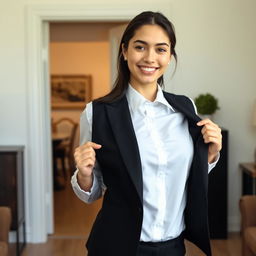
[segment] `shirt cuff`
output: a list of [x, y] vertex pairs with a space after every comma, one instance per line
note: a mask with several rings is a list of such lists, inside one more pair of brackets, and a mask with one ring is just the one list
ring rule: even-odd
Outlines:
[[91, 200], [90, 199], [91, 195], [94, 194], [99, 186], [97, 178], [96, 179], [95, 175], [93, 171], [93, 183], [91, 188], [90, 191], [84, 191], [79, 185], [77, 179], [78, 169], [77, 169], [71, 179], [71, 183], [75, 193], [80, 199], [88, 203], [90, 203]]
[[208, 173], [214, 168], [219, 160], [220, 156], [220, 153], [218, 153], [216, 160], [212, 163], [208, 163]]

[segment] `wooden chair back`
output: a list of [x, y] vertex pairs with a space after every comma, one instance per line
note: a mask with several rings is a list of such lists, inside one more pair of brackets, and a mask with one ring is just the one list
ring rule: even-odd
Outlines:
[[[62, 146], [66, 148], [66, 155], [68, 159], [69, 167], [71, 169], [75, 168], [74, 157], [73, 158], [74, 148], [79, 145], [76, 145], [76, 141], [78, 128], [78, 123], [77, 123], [73, 120], [69, 118], [62, 118], [52, 123], [52, 131], [55, 132], [68, 132], [69, 134], [69, 138], [67, 142], [60, 146]], [[68, 130], [67, 126], [69, 126], [69, 131], [66, 130]]]

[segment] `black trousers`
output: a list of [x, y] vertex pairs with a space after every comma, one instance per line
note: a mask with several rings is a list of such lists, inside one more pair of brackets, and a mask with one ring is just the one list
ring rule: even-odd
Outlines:
[[185, 249], [184, 238], [183, 234], [178, 237], [174, 239], [163, 242], [155, 242], [157, 243], [151, 242], [140, 242], [136, 256], [184, 256], [185, 254]]

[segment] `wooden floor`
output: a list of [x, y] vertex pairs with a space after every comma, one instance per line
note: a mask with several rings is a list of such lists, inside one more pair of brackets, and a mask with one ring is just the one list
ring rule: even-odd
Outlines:
[[[82, 238], [74, 237], [65, 238], [57, 237], [49, 237], [48, 242], [44, 244], [28, 244], [23, 253], [22, 256], [86, 256], [86, 250], [84, 246], [86, 239]], [[241, 242], [240, 238], [238, 234], [230, 234], [227, 240], [211, 240], [213, 256], [241, 256]], [[186, 242], [186, 252], [187, 250], [186, 256], [204, 256], [204, 254], [198, 249], [190, 243]], [[104, 256], [110, 256], [109, 254]]]
[[[28, 243], [21, 256], [85, 256], [86, 254], [85, 244], [94, 219], [101, 205], [101, 200], [89, 205], [83, 203], [74, 195], [70, 185], [67, 183], [66, 189], [54, 192], [54, 210], [55, 232], [48, 237], [47, 243], [41, 244], [29, 244]], [[227, 240], [211, 240], [213, 256], [241, 256], [241, 241], [239, 233], [232, 233]], [[186, 241], [186, 248], [187, 252], [186, 256], [203, 256], [204, 254], [198, 249], [190, 243]], [[13, 252], [13, 248], [11, 248], [9, 256], [15, 255]]]
[[81, 238], [87, 237], [91, 229], [94, 220], [102, 204], [102, 200], [98, 200], [91, 204], [87, 204], [78, 199], [72, 190], [70, 182], [67, 182], [65, 190], [55, 191], [54, 194], [54, 218], [55, 230], [54, 235], [53, 233], [54, 238], [59, 237], [73, 237], [71, 236], [79, 237], [83, 237]]

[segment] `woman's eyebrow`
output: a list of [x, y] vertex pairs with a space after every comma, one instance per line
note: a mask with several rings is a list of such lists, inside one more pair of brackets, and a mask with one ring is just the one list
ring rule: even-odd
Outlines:
[[[143, 44], [148, 45], [148, 43], [142, 40], [136, 40], [132, 43], [139, 43]], [[165, 45], [169, 47], [170, 47], [169, 44], [168, 44], [164, 42], [162, 43], [157, 43], [156, 46]]]

